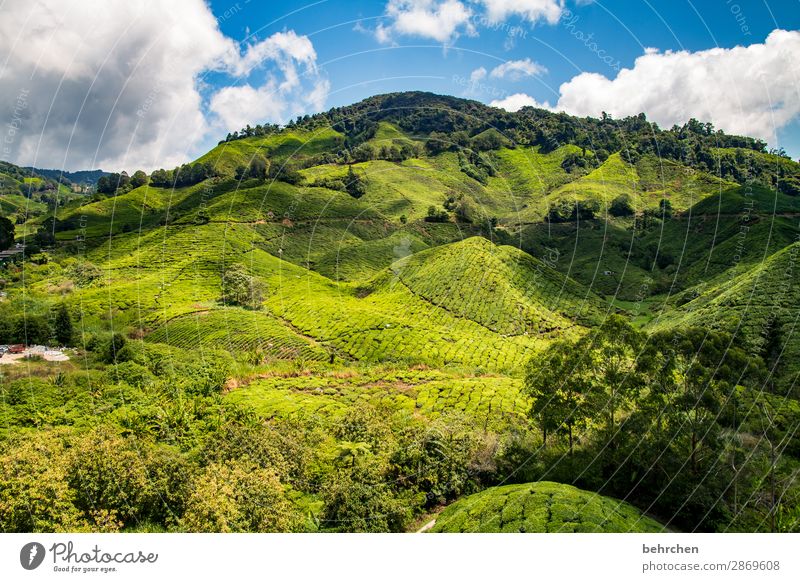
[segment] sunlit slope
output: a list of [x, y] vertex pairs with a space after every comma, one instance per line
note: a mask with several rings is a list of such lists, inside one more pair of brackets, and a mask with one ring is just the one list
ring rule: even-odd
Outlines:
[[795, 243], [770, 256], [761, 263], [742, 274], [727, 279], [723, 278], [716, 279], [716, 284], [709, 284], [703, 294], [652, 324], [655, 329], [695, 326], [711, 329], [719, 329], [735, 334], [736, 338], [765, 359], [779, 381], [787, 384], [794, 381], [800, 368], [800, 335], [798, 306], [800, 302], [800, 243]]
[[430, 416], [451, 415], [462, 415], [488, 429], [499, 429], [523, 421], [531, 402], [523, 395], [521, 379], [485, 374], [474, 376], [439, 370], [394, 368], [381, 365], [377, 367], [360, 367], [334, 371], [313, 368], [299, 375], [277, 374], [248, 382], [227, 395], [226, 399], [251, 406], [261, 415], [267, 417], [307, 417], [314, 414], [336, 417], [344, 414], [354, 405], [365, 402], [385, 410]]
[[57, 217], [60, 224], [56, 233], [56, 238], [61, 241], [69, 241], [79, 237], [89, 239], [148, 229], [159, 225], [186, 212], [194, 217], [203, 202], [235, 187], [234, 180], [213, 179], [192, 186], [179, 188], [163, 188], [147, 185], [136, 188], [127, 193], [95, 201], [79, 202], [68, 205], [59, 211]]
[[552, 205], [561, 200], [574, 201], [591, 201], [597, 204], [601, 214], [605, 214], [606, 209], [614, 199], [620, 196], [627, 196], [634, 210], [656, 209], [663, 198], [669, 200], [673, 210], [681, 211], [722, 190], [737, 185], [703, 172], [695, 170], [673, 161], [662, 159], [650, 154], [642, 156], [633, 164], [626, 162], [620, 153], [610, 155], [604, 163], [586, 175], [548, 193], [548, 203]]
[[413, 293], [459, 317], [469, 319], [495, 332], [510, 335], [550, 333], [600, 319], [603, 311], [602, 302], [575, 281], [568, 279], [526, 253], [510, 246], [497, 246], [483, 237], [473, 237], [459, 243], [442, 246], [415, 254], [393, 263], [392, 270], [403, 284]]
[[197, 310], [198, 311], [171, 319], [148, 336], [147, 340], [163, 343], [182, 348], [202, 351], [207, 350], [224, 349], [233, 353], [253, 353], [253, 357], [308, 361], [326, 361], [330, 353], [315, 342], [294, 332], [287, 326], [268, 313], [261, 311], [253, 311], [236, 308], [220, 309]]
[[239, 166], [247, 167], [257, 155], [268, 159], [273, 163], [298, 163], [326, 152], [336, 152], [344, 145], [344, 136], [329, 127], [323, 127], [315, 130], [287, 130], [268, 136], [246, 138], [222, 143], [198, 159], [197, 162], [209, 163], [218, 173], [232, 175]]
[[483, 369], [512, 371], [528, 358], [534, 350], [542, 347], [547, 340], [530, 336], [507, 337], [472, 320], [452, 313], [412, 293], [389, 269], [369, 286], [338, 284], [322, 276], [282, 261], [277, 271], [265, 261], [260, 263], [264, 278], [272, 292], [266, 303], [272, 313], [289, 323], [300, 332], [331, 348], [344, 357], [371, 362], [387, 361], [439, 365], [454, 364], [478, 367]]
[[449, 506], [437, 517], [432, 532], [451, 533], [469, 532], [476, 533], [569, 533], [573, 532], [590, 533], [654, 533], [664, 531], [663, 526], [642, 514], [639, 510], [626, 503], [594, 493], [581, 490], [569, 485], [550, 482], [538, 482], [529, 484], [494, 487], [461, 499]]
[[[262, 250], [261, 224], [213, 223], [198, 225], [174, 225], [118, 236], [88, 252], [87, 258], [99, 267], [100, 275], [88, 283], [79, 285], [67, 301], [86, 314], [88, 324], [121, 328], [128, 326], [140, 329], [147, 339], [185, 347], [205, 348], [215, 345], [236, 350], [260, 350], [273, 357], [290, 357], [291, 353], [310, 359], [322, 359], [332, 354], [347, 360], [411, 362], [433, 365], [456, 364], [491, 370], [515, 370], [535, 351], [551, 339], [547, 333], [513, 336], [487, 327], [473, 314], [452, 312], [409, 290], [390, 267], [369, 284], [341, 284]], [[265, 305], [259, 312], [227, 307], [220, 302], [222, 274], [227, 265], [241, 263], [265, 284]], [[579, 334], [578, 327], [564, 319], [565, 331]]]

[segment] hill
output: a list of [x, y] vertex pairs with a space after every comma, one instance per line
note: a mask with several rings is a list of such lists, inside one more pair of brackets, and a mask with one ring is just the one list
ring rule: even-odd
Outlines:
[[412, 254], [393, 263], [391, 269], [411, 292], [456, 315], [470, 319], [492, 330], [509, 335], [547, 334], [572, 327], [577, 323], [588, 324], [593, 321], [599, 321], [603, 313], [603, 302], [573, 280], [564, 277], [541, 261], [511, 246], [496, 246], [483, 237], [473, 237], [462, 242], [442, 246]]
[[[752, 138], [727, 135], [695, 120], [665, 131], [643, 117], [586, 119], [529, 108], [511, 113], [459, 98], [414, 92], [381, 96], [279, 125], [246, 126], [196, 160], [174, 169], [105, 175], [91, 196], [67, 196], [65, 183], [9, 164], [0, 164], [0, 210], [16, 222], [17, 239], [29, 246], [0, 263], [0, 343], [63, 346], [68, 361], [5, 357], [0, 392], [0, 530], [246, 531], [404, 531], [442, 506], [434, 531], [661, 531], [665, 529], [639, 512], [654, 509], [685, 530], [796, 531], [799, 505], [796, 378], [800, 344], [796, 333], [800, 199], [795, 187], [800, 165]], [[496, 487], [512, 475], [531, 484]], [[640, 508], [591, 492], [608, 491]]]
[[644, 515], [629, 504], [563, 484], [548, 482], [539, 482], [521, 485], [510, 485], [491, 488], [464, 498], [449, 506], [437, 516], [432, 532], [443, 533], [565, 533], [570, 532], [593, 533], [652, 533], [664, 531], [664, 527]]

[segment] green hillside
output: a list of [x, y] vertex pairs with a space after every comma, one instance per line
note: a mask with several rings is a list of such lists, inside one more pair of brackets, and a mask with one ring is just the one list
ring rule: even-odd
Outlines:
[[318, 130], [306, 131], [289, 131], [274, 135], [259, 137], [250, 137], [229, 142], [223, 142], [196, 161], [203, 163], [209, 163], [219, 172], [231, 174], [240, 166], [247, 167], [255, 157], [262, 156], [275, 164], [284, 163], [288, 160], [299, 162], [328, 151], [334, 151], [343, 145], [343, 135], [326, 127]]
[[765, 359], [773, 371], [773, 380], [781, 383], [783, 393], [794, 384], [800, 371], [800, 344], [797, 340], [798, 306], [800, 299], [800, 272], [796, 267], [800, 247], [800, 243], [796, 242], [777, 252], [744, 273], [728, 278], [719, 278], [705, 287], [700, 295], [653, 325], [657, 329], [691, 326], [723, 330], [734, 334], [737, 340]]
[[416, 92], [384, 95], [277, 126], [265, 123], [233, 132], [201, 158], [172, 170], [104, 175], [90, 195], [65, 195], [68, 184], [4, 162], [0, 167], [0, 208], [28, 247], [0, 263], [0, 343], [63, 347], [67, 361], [52, 350], [21, 359], [6, 353], [0, 380], [0, 531], [414, 531], [438, 512], [434, 531], [799, 531], [798, 414], [797, 255], [800, 251], [800, 166], [756, 139], [725, 134], [695, 120], [665, 131], [644, 118], [577, 118], [527, 107], [513, 114], [468, 100]]
[[514, 247], [496, 246], [484, 238], [474, 237], [459, 243], [444, 246], [413, 254], [394, 263], [391, 269], [411, 292], [456, 315], [470, 319], [488, 328], [511, 336], [547, 334], [600, 319], [602, 312], [602, 302], [576, 282], [565, 278], [540, 261]]
[[510, 485], [492, 488], [465, 498], [449, 506], [436, 517], [436, 522], [431, 531], [442, 533], [567, 533], [571, 532], [590, 533], [594, 532], [611, 533], [651, 533], [664, 531], [664, 526], [645, 516], [629, 504], [563, 484], [548, 482], [538, 482], [521, 485]]

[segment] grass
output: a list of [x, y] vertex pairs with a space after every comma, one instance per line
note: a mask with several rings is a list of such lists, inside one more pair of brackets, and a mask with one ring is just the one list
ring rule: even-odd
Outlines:
[[44, 213], [47, 209], [47, 205], [41, 202], [29, 199], [19, 194], [2, 194], [0, 197], [0, 215], [7, 216], [14, 214], [20, 214], [24, 215]]
[[664, 527], [650, 518], [642, 515], [640, 511], [627, 503], [578, 489], [572, 486], [553, 482], [539, 482], [521, 485], [512, 485], [490, 488], [455, 502], [440, 513], [431, 531], [439, 533], [565, 533], [569, 532], [594, 533], [654, 533], [664, 531]]
[[169, 214], [196, 207], [204, 197], [210, 197], [228, 187], [228, 183], [207, 181], [190, 187], [180, 188], [161, 188], [145, 185], [118, 196], [102, 199], [98, 201], [79, 202], [67, 205], [58, 214], [58, 218], [71, 224], [72, 228], [56, 233], [57, 240], [69, 241], [81, 236], [89, 239], [109, 236], [151, 228], [164, 221]]

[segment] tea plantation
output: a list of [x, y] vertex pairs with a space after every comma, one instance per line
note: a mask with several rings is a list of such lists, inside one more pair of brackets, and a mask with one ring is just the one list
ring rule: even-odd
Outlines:
[[800, 251], [800, 165], [752, 138], [725, 135], [695, 121], [664, 131], [642, 117], [581, 119], [527, 107], [513, 114], [471, 101], [422, 93], [381, 95], [279, 126], [248, 126], [188, 165], [118, 178], [91, 192], [74, 193], [7, 163], [0, 168], [0, 209], [9, 244], [27, 245], [0, 265], [0, 345], [61, 347], [69, 360], [49, 361], [43, 351], [2, 355], [0, 370], [0, 531], [77, 531], [413, 531], [435, 516], [434, 532], [800, 531], [800, 416], [797, 255]]

